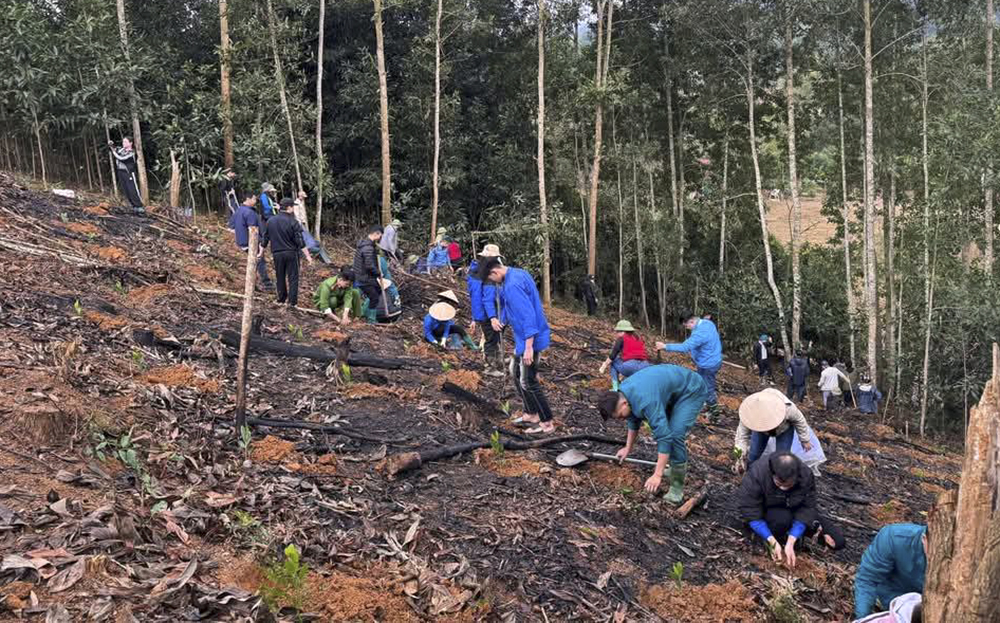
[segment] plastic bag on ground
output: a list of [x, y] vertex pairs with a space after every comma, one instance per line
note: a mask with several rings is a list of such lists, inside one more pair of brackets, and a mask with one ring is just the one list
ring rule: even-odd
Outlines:
[[[791, 452], [798, 457], [817, 475], [819, 475], [819, 466], [826, 462], [827, 458], [820, 442], [812, 428], [810, 427], [809, 432], [812, 448], [808, 453], [804, 450], [800, 441], [797, 433], [793, 433], [793, 440], [791, 448]], [[775, 452], [775, 438], [771, 437], [765, 450], [761, 458], [766, 457]]]

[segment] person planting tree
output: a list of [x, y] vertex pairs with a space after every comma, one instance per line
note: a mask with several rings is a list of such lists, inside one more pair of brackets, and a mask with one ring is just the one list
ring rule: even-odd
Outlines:
[[628, 377], [638, 371], [651, 365], [648, 361], [644, 342], [636, 332], [632, 324], [627, 320], [620, 320], [616, 325], [614, 330], [618, 335], [606, 360], [601, 364], [600, 371], [603, 375], [609, 367], [611, 368], [612, 390], [616, 391], [619, 387], [620, 377]]
[[686, 438], [704, 404], [707, 393], [705, 383], [698, 374], [680, 366], [666, 364], [647, 367], [634, 373], [621, 384], [618, 390], [604, 393], [596, 404], [604, 420], [611, 418], [626, 421], [628, 429], [626, 445], [615, 454], [621, 462], [632, 452], [643, 420], [649, 425], [657, 444], [657, 460], [653, 475], [646, 480], [644, 487], [650, 494], [658, 491], [665, 477], [672, 483], [665, 499], [670, 503], [679, 504], [683, 498], [683, 489], [686, 476], [688, 456]]
[[763, 454], [771, 437], [775, 438], [775, 452], [787, 452], [791, 450], [793, 439], [797, 433], [805, 453], [812, 450], [810, 431], [806, 419], [799, 409], [781, 392], [773, 388], [768, 388], [747, 397], [739, 407], [739, 423], [736, 434], [734, 445], [737, 454], [735, 470], [738, 474], [744, 472], [748, 465], [753, 465]]
[[352, 318], [357, 319], [362, 317], [364, 313], [361, 292], [352, 286], [354, 276], [352, 272], [344, 271], [323, 281], [318, 288], [314, 296], [314, 301], [317, 308], [332, 319], [343, 325], [349, 324]]
[[698, 374], [703, 378], [707, 388], [706, 403], [711, 411], [717, 411], [716, 384], [716, 377], [722, 365], [723, 359], [723, 349], [717, 328], [712, 320], [701, 318], [694, 314], [685, 314], [683, 323], [686, 329], [691, 331], [690, 337], [682, 343], [678, 344], [656, 342], [656, 349], [671, 352], [688, 352], [697, 369]]

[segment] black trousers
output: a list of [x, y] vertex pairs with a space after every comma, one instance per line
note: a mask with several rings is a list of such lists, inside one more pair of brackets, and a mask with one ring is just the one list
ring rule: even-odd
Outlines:
[[124, 195], [129, 201], [133, 208], [143, 207], [142, 201], [139, 193], [138, 188], [133, 176], [128, 170], [116, 169], [116, 175], [118, 179], [119, 187]]
[[[263, 251], [258, 255], [256, 267], [261, 286], [267, 289], [271, 289], [273, 286], [268, 271]], [[244, 253], [248, 252], [248, 248], [241, 247], [241, 249]]]
[[772, 377], [771, 367], [770, 363], [770, 359], [765, 359], [761, 360], [758, 360], [757, 364], [758, 368], [759, 376], [762, 378], [766, 376], [770, 378]]
[[373, 282], [364, 282], [359, 284], [358, 287], [369, 300], [369, 309], [373, 310], [378, 308], [381, 298], [381, 289], [377, 282], [371, 281]]
[[299, 251], [280, 251], [273, 254], [277, 284], [277, 303], [283, 303], [287, 301], [290, 306], [297, 306], [299, 283]]
[[521, 356], [515, 355], [511, 361], [511, 376], [514, 380], [514, 386], [524, 406], [525, 414], [538, 415], [541, 422], [550, 422], [553, 418], [552, 411], [538, 379], [538, 370], [540, 363], [540, 353], [535, 353], [532, 364], [528, 365], [524, 362]]
[[800, 385], [796, 385], [789, 379], [786, 395], [794, 402], [800, 402], [806, 397], [806, 386], [804, 383]]
[[[793, 509], [775, 507], [767, 509], [764, 518], [773, 535], [780, 543], [784, 543], [794, 521]], [[814, 537], [820, 527], [823, 533], [833, 538], [835, 545], [833, 549], [842, 549], [845, 545], [845, 536], [840, 527], [825, 516], [820, 515], [818, 520], [813, 525], [807, 526], [803, 537]], [[825, 545], [825, 541], [820, 542]]]
[[502, 332], [495, 331], [490, 320], [479, 323], [482, 328], [485, 340], [484, 345], [484, 354], [485, 358], [488, 363], [498, 360], [500, 357], [500, 347]]
[[596, 315], [598, 308], [598, 304], [596, 299], [588, 297], [586, 297], [586, 301], [587, 311], [588, 316], [592, 316]]
[[[454, 322], [449, 333], [453, 335], [457, 335], [463, 339], [469, 337], [468, 334], [463, 327]], [[432, 329], [432, 334], [435, 338], [439, 339], [443, 337], [445, 328], [443, 325], [440, 325], [433, 330]]]

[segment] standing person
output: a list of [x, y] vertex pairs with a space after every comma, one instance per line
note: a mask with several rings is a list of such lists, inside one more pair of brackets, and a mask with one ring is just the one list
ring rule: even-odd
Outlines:
[[888, 607], [894, 598], [906, 593], [923, 593], [927, 564], [927, 525], [901, 523], [886, 525], [881, 529], [864, 553], [857, 569], [854, 586], [855, 608], [854, 618], [860, 619], [874, 612], [877, 604], [883, 609]]
[[462, 264], [462, 252], [459, 244], [453, 239], [449, 239], [449, 243], [447, 249], [449, 262], [453, 268], [460, 267]]
[[[471, 300], [470, 309], [472, 320], [469, 331], [474, 332], [477, 326], [481, 327], [483, 334], [483, 346], [486, 374], [493, 376], [502, 376], [503, 363], [500, 349], [501, 333], [493, 329], [491, 320], [498, 317], [497, 310], [497, 288], [491, 282], [479, 280], [479, 260], [473, 259], [469, 267], [467, 278], [467, 290]], [[492, 244], [486, 244], [478, 255], [485, 261], [489, 258], [499, 258], [500, 254], [499, 246]]]
[[648, 361], [644, 342], [641, 337], [637, 335], [633, 326], [628, 320], [619, 320], [614, 329], [618, 335], [606, 360], [602, 364], [599, 371], [603, 374], [610, 365], [611, 371], [612, 391], [617, 391], [619, 386], [619, 376], [627, 378], [633, 374], [651, 365]]
[[389, 225], [385, 227], [382, 237], [379, 242], [379, 246], [388, 256], [397, 261], [401, 260], [398, 248], [399, 244], [398, 239], [398, 233], [401, 226], [399, 219], [393, 219]]
[[294, 207], [294, 214], [296, 219], [303, 228], [304, 232], [308, 230], [307, 223], [307, 214], [306, 199], [308, 198], [308, 194], [303, 190], [299, 190], [296, 197]]
[[799, 409], [781, 392], [773, 388], [767, 388], [744, 399], [739, 408], [739, 422], [734, 443], [737, 455], [735, 470], [738, 474], [745, 471], [748, 465], [753, 465], [763, 454], [771, 437], [775, 438], [775, 452], [790, 452], [794, 436], [798, 435], [804, 451], [808, 452], [812, 450], [810, 430], [806, 419]]
[[314, 295], [314, 302], [318, 310], [322, 312], [340, 324], [345, 325], [349, 324], [352, 318], [357, 320], [363, 316], [362, 295], [360, 291], [352, 286], [354, 277], [352, 272], [343, 270], [340, 274], [330, 277], [322, 282]]
[[754, 356], [759, 375], [759, 384], [764, 385], [766, 376], [766, 382], [770, 385], [774, 385], [769, 356], [769, 347], [771, 343], [770, 337], [766, 334], [761, 334], [754, 346]]
[[600, 292], [599, 287], [596, 282], [594, 275], [587, 274], [578, 286], [577, 296], [586, 304], [588, 316], [593, 316], [597, 314], [599, 304]]
[[870, 375], [867, 373], [862, 373], [861, 378], [861, 382], [856, 393], [857, 407], [861, 413], [874, 414], [878, 414], [878, 404], [883, 398], [882, 394], [872, 382]]
[[450, 239], [446, 237], [440, 237], [437, 242], [431, 249], [427, 257], [427, 267], [429, 273], [441, 272], [451, 267], [448, 250]]
[[276, 189], [271, 183], [263, 183], [261, 189], [261, 213], [265, 222], [279, 213], [279, 206], [276, 200]]
[[702, 376], [709, 391], [705, 402], [712, 412], [718, 411], [716, 389], [716, 376], [722, 365], [723, 357], [723, 350], [721, 340], [717, 329], [713, 321], [701, 318], [694, 314], [686, 314], [684, 322], [684, 327], [691, 331], [691, 336], [684, 342], [679, 344], [656, 342], [656, 349], [671, 352], [688, 352], [697, 369], [698, 374]]
[[857, 380], [856, 373], [858, 371], [849, 372], [845, 362], [839, 358], [834, 361], [833, 366], [837, 368], [842, 374], [839, 384], [842, 405], [845, 407], [855, 407], [852, 389]]
[[[257, 197], [251, 194], [247, 196], [230, 219], [230, 227], [234, 232], [236, 246], [245, 253], [249, 251], [249, 227], [257, 227], [262, 237], [263, 235], [256, 209]], [[257, 287], [261, 290], [270, 292], [274, 290], [274, 286], [269, 276], [263, 251], [260, 246], [261, 241], [259, 238], [258, 243], [256, 268], [259, 276], [260, 282]]]
[[[666, 364], [651, 366], [637, 372], [625, 380], [617, 391], [606, 392], [599, 398], [598, 407], [603, 419], [625, 419], [628, 427], [626, 445], [616, 453], [620, 462], [631, 453], [643, 421], [647, 422], [657, 443], [657, 459], [653, 474], [645, 481], [645, 490], [655, 494], [665, 476], [671, 482], [670, 488], [664, 499], [676, 505], [683, 499], [683, 489], [686, 477], [688, 456], [686, 438], [704, 403], [707, 389], [700, 376], [684, 367]], [[669, 461], [669, 472], [665, 473]]]
[[281, 199], [279, 214], [266, 222], [262, 246], [270, 245], [276, 273], [277, 285], [277, 302], [281, 304], [286, 302], [291, 307], [297, 307], [299, 284], [300, 253], [304, 253], [309, 264], [313, 264], [313, 259], [305, 244], [302, 234], [303, 229], [293, 215], [294, 201], [290, 198]]
[[797, 350], [786, 369], [786, 373], [788, 377], [787, 396], [797, 402], [802, 402], [806, 395], [806, 385], [810, 371], [808, 359], [801, 350]]
[[238, 209], [239, 205], [235, 186], [236, 172], [229, 168], [222, 170], [222, 178], [219, 182], [219, 187], [220, 193], [224, 207], [232, 214]]
[[817, 385], [822, 393], [824, 409], [829, 410], [836, 407], [836, 399], [841, 395], [840, 380], [843, 379], [849, 382], [848, 378], [841, 370], [824, 360], [821, 365], [822, 370], [819, 381]]
[[[121, 147], [116, 148], [111, 142], [107, 143], [115, 160], [117, 178], [120, 189], [128, 200], [135, 213], [144, 213], [145, 211], [136, 179], [136, 161], [130, 137], [123, 137]], [[235, 194], [231, 211], [235, 210]]]
[[[845, 547], [845, 538], [840, 528], [818, 512], [815, 477], [808, 467], [796, 456], [787, 452], [776, 452], [764, 460], [756, 462], [746, 473], [737, 492], [736, 497], [740, 520], [765, 542], [774, 560], [780, 563], [784, 560], [790, 569], [796, 565], [795, 543], [804, 536], [822, 536], [826, 547], [836, 550]], [[783, 538], [785, 542], [783, 549], [780, 542]]]
[[501, 332], [504, 320], [512, 327], [515, 346], [514, 356], [511, 360], [510, 373], [523, 404], [523, 414], [516, 421], [526, 423], [537, 423], [538, 427], [527, 430], [528, 434], [551, 433], [555, 430], [552, 411], [538, 379], [541, 356], [550, 343], [550, 331], [535, 281], [529, 273], [521, 269], [504, 266], [497, 257], [490, 257], [480, 266], [480, 275], [497, 285], [500, 294], [501, 308], [501, 319], [491, 319], [493, 331]]
[[356, 247], [353, 262], [353, 270], [355, 277], [355, 284], [368, 299], [368, 309], [375, 309], [381, 298], [381, 289], [378, 280], [380, 276], [377, 258], [376, 243], [380, 241], [383, 231], [381, 226], [375, 225], [369, 228], [367, 236], [359, 241]]

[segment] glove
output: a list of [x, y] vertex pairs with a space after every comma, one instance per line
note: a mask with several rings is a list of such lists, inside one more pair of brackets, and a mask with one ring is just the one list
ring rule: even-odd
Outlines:
[[439, 345], [443, 348], [445, 348], [447, 344], [447, 339], [446, 337], [442, 337], [439, 343]]

